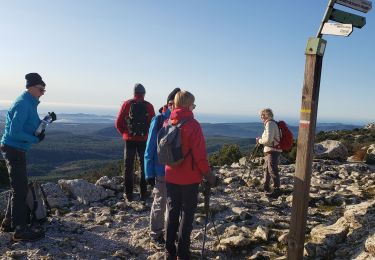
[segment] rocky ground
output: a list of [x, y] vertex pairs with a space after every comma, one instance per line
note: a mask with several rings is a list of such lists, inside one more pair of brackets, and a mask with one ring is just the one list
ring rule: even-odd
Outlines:
[[[43, 225], [46, 231], [46, 238], [33, 243], [12, 243], [10, 233], [0, 232], [0, 259], [163, 259], [163, 249], [150, 242], [148, 226], [151, 197], [145, 206], [138, 201], [127, 203], [122, 197], [121, 187], [122, 177], [109, 178], [104, 177], [94, 185], [81, 180], [60, 180], [58, 184], [48, 183], [43, 185], [50, 203], [53, 208], [53, 213]], [[209, 259], [286, 259], [287, 245], [292, 199], [294, 165], [280, 165], [283, 194], [276, 200], [259, 191], [262, 175], [261, 158], [250, 163], [243, 157], [240, 162], [219, 168], [217, 172], [221, 179], [221, 184], [212, 190], [210, 206], [212, 217], [208, 223], [205, 256]], [[305, 252], [306, 259], [375, 259], [375, 168], [361, 162], [356, 163], [340, 162], [333, 160], [320, 159], [313, 162], [313, 169], [306, 235]], [[196, 215], [191, 245], [194, 258], [200, 259], [205, 219], [203, 197], [200, 193], [200, 203]], [[4, 210], [7, 193], [0, 193], [0, 210]]]

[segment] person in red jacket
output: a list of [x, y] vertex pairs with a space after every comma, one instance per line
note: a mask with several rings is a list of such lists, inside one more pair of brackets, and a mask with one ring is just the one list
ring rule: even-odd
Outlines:
[[[167, 192], [167, 205], [168, 215], [166, 233], [166, 248], [165, 259], [171, 260], [175, 260], [178, 255], [178, 259], [190, 259], [190, 237], [193, 226], [194, 214], [197, 206], [198, 198], [198, 186], [204, 176], [212, 187], [215, 185], [216, 179], [215, 175], [211, 172], [207, 157], [205, 141], [201, 127], [197, 120], [194, 119], [193, 110], [195, 106], [194, 102], [195, 98], [189, 91], [181, 91], [176, 94], [174, 101], [175, 107], [170, 116], [171, 123], [175, 125], [182, 120], [187, 120], [181, 127], [181, 131], [182, 151], [185, 156], [185, 158], [180, 165], [173, 167], [166, 165], [165, 170], [165, 176]], [[178, 230], [178, 246], [176, 251], [175, 239]], [[179, 220], [180, 216], [181, 211], [181, 221]]]
[[134, 88], [134, 98], [124, 102], [119, 112], [116, 122], [116, 127], [118, 131], [122, 136], [125, 141], [124, 160], [125, 164], [124, 169], [125, 186], [124, 189], [127, 200], [132, 202], [133, 198], [133, 189], [134, 163], [136, 152], [138, 155], [141, 166], [141, 173], [140, 192], [141, 200], [145, 201], [147, 197], [147, 185], [144, 172], [144, 156], [149, 127], [151, 120], [155, 114], [152, 104], [144, 100], [144, 97], [146, 92], [144, 86], [138, 82]]

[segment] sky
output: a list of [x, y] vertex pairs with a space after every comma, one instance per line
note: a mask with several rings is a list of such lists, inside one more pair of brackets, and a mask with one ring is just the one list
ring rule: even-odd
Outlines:
[[[146, 87], [146, 99], [153, 104], [156, 110], [165, 103], [169, 92], [176, 87], [189, 91], [195, 95], [196, 113], [203, 121], [234, 122], [258, 121], [258, 111], [266, 107], [272, 108], [276, 119], [298, 120], [300, 110], [305, 61], [305, 49], [309, 37], [315, 37], [329, 0], [252, 1], [248, 0], [196, 0], [182, 1], [162, 0], [158, 1], [144, 0], [131, 1], [123, 0], [63, 0], [58, 1], [40, 0], [1, 0], [0, 20], [0, 109], [7, 109], [13, 100], [25, 90], [24, 75], [30, 72], [38, 72], [46, 83], [47, 93], [41, 98], [40, 113], [53, 110], [57, 113], [88, 113], [116, 115], [122, 103], [133, 96], [133, 85], [138, 82]], [[319, 97], [318, 122], [353, 122], [362, 124], [374, 122], [375, 74], [375, 22], [373, 10], [366, 14], [335, 4], [335, 8], [367, 17], [367, 24], [361, 29], [355, 28], [350, 37], [324, 36], [328, 43], [324, 55]]]

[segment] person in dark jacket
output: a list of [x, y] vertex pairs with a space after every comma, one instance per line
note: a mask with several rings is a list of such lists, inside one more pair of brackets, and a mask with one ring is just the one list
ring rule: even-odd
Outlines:
[[[2, 231], [7, 232], [15, 231], [12, 238], [15, 241], [35, 241], [45, 236], [43, 230], [35, 230], [28, 225], [29, 211], [26, 201], [28, 186], [28, 181], [26, 167], [26, 153], [32, 144], [40, 143], [44, 139], [45, 135], [44, 131], [35, 136], [35, 132], [41, 122], [37, 110], [40, 97], [44, 95], [46, 85], [39, 74], [35, 73], [30, 73], [25, 76], [26, 80], [26, 90], [22, 95], [17, 98], [8, 111], [6, 117], [4, 133], [2, 137], [0, 149], [6, 163], [8, 170], [11, 188], [11, 199], [8, 204], [6, 215], [1, 225]], [[56, 116], [52, 111], [53, 115], [52, 119], [56, 121]]]
[[[185, 158], [180, 165], [173, 167], [166, 165], [165, 170], [165, 176], [167, 191], [167, 206], [168, 214], [166, 232], [166, 248], [165, 259], [170, 260], [178, 258], [182, 260], [190, 259], [190, 237], [193, 225], [194, 214], [196, 210], [198, 199], [198, 187], [203, 178], [206, 178], [211, 186], [215, 186], [216, 178], [210, 169], [207, 156], [204, 136], [200, 124], [194, 119], [193, 110], [195, 106], [194, 102], [195, 98], [189, 91], [181, 91], [176, 94], [174, 101], [175, 107], [171, 114], [170, 119], [172, 124], [176, 125], [182, 120], [186, 121], [181, 127], [182, 151], [185, 156]], [[177, 250], [175, 243], [177, 231], [178, 233], [178, 245]]]
[[147, 197], [147, 185], [144, 172], [144, 156], [147, 138], [148, 138], [148, 131], [151, 120], [155, 114], [152, 104], [144, 100], [144, 97], [146, 92], [144, 87], [142, 84], [136, 83], [134, 89], [134, 97], [124, 102], [119, 112], [116, 122], [116, 127], [118, 131], [122, 136], [125, 141], [124, 158], [124, 171], [125, 185], [124, 189], [127, 200], [132, 202], [133, 198], [133, 189], [134, 167], [135, 155], [138, 154], [139, 159], [141, 166], [141, 171], [140, 192], [141, 200], [145, 201]]
[[157, 115], [152, 119], [149, 131], [144, 160], [145, 160], [145, 176], [147, 181], [153, 180], [154, 185], [153, 194], [154, 198], [150, 214], [150, 235], [152, 240], [156, 243], [160, 245], [165, 243], [164, 234], [163, 232], [165, 224], [166, 198], [165, 171], [165, 165], [160, 164], [158, 163], [157, 148], [157, 138], [158, 132], [161, 128], [166, 120], [168, 120], [174, 105], [174, 97], [180, 90], [180, 88], [175, 88], [169, 95], [167, 99], [167, 105], [163, 106], [161, 113]]

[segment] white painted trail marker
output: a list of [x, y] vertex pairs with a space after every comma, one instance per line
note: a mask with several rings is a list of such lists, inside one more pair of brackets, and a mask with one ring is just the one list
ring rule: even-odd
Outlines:
[[353, 29], [353, 28], [352, 24], [331, 23], [330, 23], [325, 23], [322, 30], [322, 34], [334, 35], [341, 36], [348, 36], [352, 33]]
[[367, 0], [337, 0], [336, 3], [362, 12], [366, 13], [372, 9], [372, 2]]

